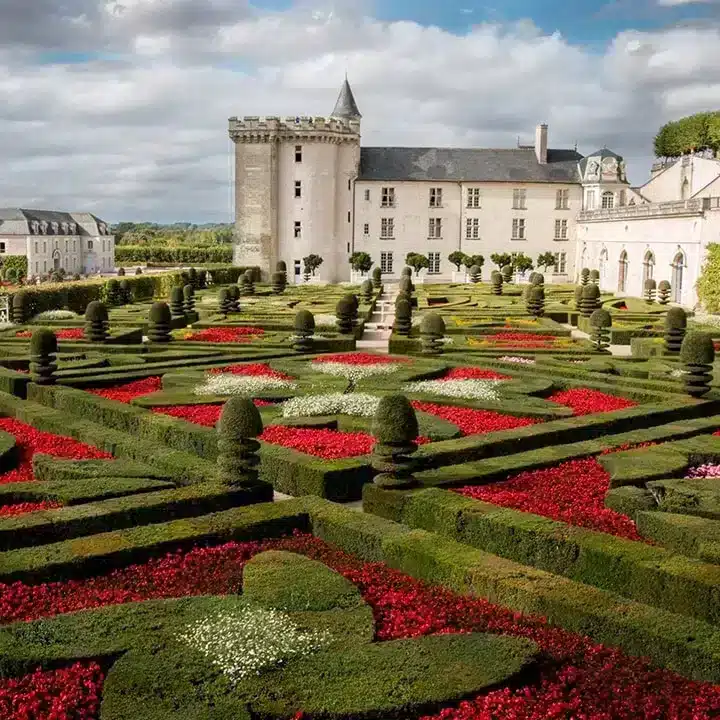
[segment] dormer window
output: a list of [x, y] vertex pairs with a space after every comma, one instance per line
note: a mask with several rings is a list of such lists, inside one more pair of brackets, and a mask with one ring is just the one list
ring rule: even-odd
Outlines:
[[41, 221], [40, 226], [40, 230], [41, 234], [47, 234], [48, 227], [48, 223], [45, 221]]
[[39, 222], [37, 221], [32, 221], [31, 225], [32, 233], [35, 234], [39, 234]]
[[74, 235], [77, 234], [77, 224], [75, 223], [70, 223], [70, 233]]
[[52, 233], [54, 234], [58, 234], [59, 230], [59, 225], [57, 222], [53, 222], [51, 223]]
[[68, 223], [66, 222], [62, 222], [61, 225], [62, 232], [64, 235], [68, 234]]

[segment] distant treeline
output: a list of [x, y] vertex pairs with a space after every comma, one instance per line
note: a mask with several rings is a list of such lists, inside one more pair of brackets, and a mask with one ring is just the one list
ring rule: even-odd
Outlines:
[[228, 245], [232, 242], [233, 232], [233, 224], [212, 224], [196, 225], [189, 223], [177, 223], [169, 225], [163, 225], [152, 223], [143, 223], [121, 222], [112, 227], [112, 232], [116, 239], [116, 245], [122, 246], [129, 245], [149, 245], [157, 247], [164, 246], [207, 246]]
[[206, 264], [210, 263], [227, 264], [232, 263], [232, 245], [177, 245], [173, 246], [165, 245], [124, 245], [116, 246], [115, 253], [115, 261], [118, 265], [137, 263], [185, 265], [190, 264]]

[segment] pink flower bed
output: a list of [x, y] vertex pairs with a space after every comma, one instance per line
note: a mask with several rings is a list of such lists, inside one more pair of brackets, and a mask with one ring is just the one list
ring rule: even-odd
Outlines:
[[714, 478], [720, 478], [720, 464], [706, 463], [689, 469], [686, 478], [691, 479]]

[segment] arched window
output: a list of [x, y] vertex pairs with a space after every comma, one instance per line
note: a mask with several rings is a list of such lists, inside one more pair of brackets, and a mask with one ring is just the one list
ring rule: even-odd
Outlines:
[[682, 181], [681, 192], [681, 200], [685, 200], [689, 199], [690, 195], [690, 185], [687, 177]]
[[654, 277], [655, 256], [652, 251], [648, 250], [644, 256], [643, 267], [643, 280], [642, 291], [644, 291], [645, 285], [645, 281]]
[[684, 253], [680, 250], [675, 256], [672, 265], [672, 278], [671, 283], [673, 299], [673, 302], [677, 303], [681, 303], [683, 286], [683, 277], [686, 264]]
[[614, 194], [610, 191], [606, 191], [602, 193], [602, 209], [612, 209], [614, 206]]
[[621, 253], [619, 261], [618, 284], [618, 292], [624, 293], [626, 291], [628, 272], [628, 259], [627, 252], [623, 250]]
[[601, 289], [607, 286], [608, 257], [608, 250], [605, 248], [603, 248], [600, 254], [599, 261], [600, 285]]

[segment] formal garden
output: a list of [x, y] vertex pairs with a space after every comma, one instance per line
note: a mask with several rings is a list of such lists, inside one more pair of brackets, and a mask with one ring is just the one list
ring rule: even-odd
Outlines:
[[[283, 264], [262, 283], [256, 270], [224, 266], [90, 281], [9, 288], [10, 321], [0, 328], [0, 718], [11, 720], [347, 720], [356, 719], [490, 720], [715, 718], [720, 714], [720, 380], [715, 359], [720, 333], [712, 316], [697, 316], [669, 303], [669, 287], [649, 281], [643, 299], [601, 294], [589, 268], [576, 286], [546, 284], [542, 273], [518, 273], [505, 262], [489, 273], [470, 258], [465, 281], [427, 284], [412, 263], [398, 283], [386, 284], [379, 270], [364, 269], [356, 285], [289, 284]], [[382, 348], [367, 339], [392, 324]]]

